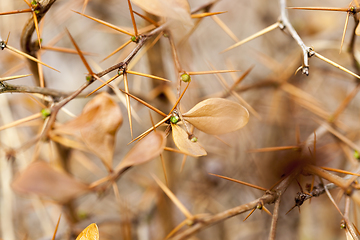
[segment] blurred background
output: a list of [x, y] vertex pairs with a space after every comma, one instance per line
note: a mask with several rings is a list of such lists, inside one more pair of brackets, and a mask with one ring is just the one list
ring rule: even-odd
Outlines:
[[[192, 82], [182, 101], [184, 112], [206, 98], [224, 96], [234, 101], [251, 106], [249, 123], [239, 131], [215, 137], [195, 130], [197, 137], [209, 155], [197, 158], [188, 157], [182, 171], [183, 155], [165, 151], [164, 156], [170, 188], [192, 214], [215, 214], [259, 198], [264, 192], [209, 175], [213, 173], [237, 179], [268, 188], [291, 171], [293, 165], [302, 160], [298, 151], [291, 150], [264, 152], [249, 152], [260, 148], [297, 145], [295, 129], [299, 129], [301, 142], [313, 137], [313, 133], [319, 126], [319, 122], [328, 120], [357, 85], [354, 77], [314, 57], [310, 59], [310, 76], [295, 72], [302, 64], [302, 50], [287, 32], [276, 29], [243, 45], [223, 53], [221, 51], [241, 40], [275, 23], [280, 17], [279, 1], [218, 0], [211, 6], [210, 12], [227, 11], [215, 17], [207, 17], [198, 22], [193, 20], [195, 26], [173, 25], [171, 29], [182, 66], [187, 72], [229, 69], [241, 70], [241, 72], [221, 74], [230, 87], [247, 69], [253, 68], [236, 89], [236, 93], [243, 99], [227, 93], [218, 75], [198, 75], [192, 77]], [[0, 208], [0, 238], [5, 240], [20, 239], [51, 239], [60, 213], [62, 213], [57, 239], [75, 239], [77, 233], [94, 221], [99, 225], [100, 239], [162, 239], [185, 218], [154, 181], [151, 173], [165, 181], [160, 158], [131, 169], [117, 181], [121, 201], [116, 200], [113, 192], [109, 190], [101, 194], [91, 193], [83, 195], [66, 204], [61, 204], [31, 195], [16, 194], [11, 187], [12, 179], [33, 160], [34, 145], [20, 151], [41, 129], [44, 120], [35, 120], [17, 127], [0, 131]], [[81, 49], [92, 54], [86, 57], [94, 72], [99, 72], [123, 60], [136, 44], [131, 43], [120, 52], [102, 62], [105, 57], [127, 41], [129, 37], [73, 12], [82, 10], [84, 0], [57, 0], [42, 20], [42, 43], [44, 47], [57, 37], [55, 46], [75, 49], [65, 32], [66, 27]], [[295, 181], [282, 198], [276, 239], [345, 239], [345, 232], [340, 229], [341, 216], [325, 194], [301, 206], [301, 213], [296, 209], [284, 215], [294, 204], [294, 196], [301, 190]], [[354, 68], [351, 54], [347, 52], [355, 22], [350, 16], [342, 54], [339, 50], [347, 12], [289, 10], [289, 19], [305, 44], [326, 57], [357, 73], [359, 69]], [[154, 105], [166, 113], [171, 110], [177, 76], [168, 39], [163, 37], [158, 42], [131, 66], [134, 71], [156, 75], [171, 80], [170, 87], [172, 94], [155, 94], [159, 81], [133, 75], [129, 78], [130, 92]], [[203, 230], [190, 239], [214, 239], [231, 240], [268, 238], [272, 218], [264, 212], [256, 211], [243, 223], [246, 213], [227, 220]], [[95, 155], [46, 143], [41, 149], [40, 158], [55, 165], [66, 164], [68, 172], [83, 183], [91, 183], [107, 175], [106, 169]], [[41, 50], [41, 60], [57, 69], [62, 73], [43, 67], [46, 87], [72, 93], [84, 82], [87, 71], [78, 55]], [[317, 139], [316, 164], [350, 171], [358, 166], [358, 161], [353, 156], [353, 151], [328, 132]], [[90, 0], [84, 13], [131, 31], [133, 27], [126, 0]], [[0, 126], [39, 112], [41, 108], [30, 94], [0, 94]], [[8, 44], [20, 50], [21, 32], [32, 13], [0, 16], [0, 36], [4, 41], [10, 32]], [[340, 132], [356, 144], [359, 144], [359, 96], [355, 96], [339, 117]], [[29, 74], [28, 62], [6, 49], [0, 52], [0, 78], [9, 75]], [[132, 147], [126, 107], [116, 96], [125, 121], [117, 134], [114, 160], [114, 167]], [[148, 109], [131, 99], [131, 104], [137, 116], [133, 117], [134, 137], [152, 126]], [[314, 6], [347, 8], [351, 2], [341, 0], [315, 1], [288, 1], [288, 6]], [[29, 8], [23, 0], [0, 0], [0, 12]], [[90, 98], [78, 98], [66, 105], [66, 110], [78, 116]], [[33, 86], [37, 85], [37, 80], [31, 77], [11, 81], [11, 84]], [[192, 10], [210, 2], [207, 0], [188, 0]], [[218, 25], [219, 19], [234, 33], [235, 41]], [[72, 118], [61, 111], [56, 119], [62, 124]], [[333, 195], [342, 211], [344, 202], [334, 189]], [[311, 182], [311, 177], [305, 176], [298, 179], [302, 186]], [[136, 20], [139, 28], [147, 26], [147, 22], [137, 16]], [[356, 209], [353, 205], [350, 216], [356, 225]], [[175, 147], [170, 135], [166, 146]], [[94, 90], [101, 83], [95, 82], [88, 90]], [[135, 11], [145, 14], [138, 6], [132, 5]], [[355, 44], [355, 57], [358, 53], [358, 40]], [[152, 114], [156, 122], [162, 119]], [[267, 206], [271, 212], [274, 206]], [[111, 78], [110, 73], [104, 80]]]

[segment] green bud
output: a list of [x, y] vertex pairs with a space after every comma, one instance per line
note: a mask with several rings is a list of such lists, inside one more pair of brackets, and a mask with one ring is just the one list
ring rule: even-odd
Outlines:
[[345, 223], [341, 223], [340, 227], [341, 229], [345, 229], [346, 228], [346, 224]]
[[138, 41], [136, 40], [138, 40], [136, 36], [132, 36], [131, 39], [131, 41], [136, 42]]
[[82, 220], [86, 219], [88, 216], [88, 214], [84, 211], [79, 211], [78, 213], [78, 217]]
[[181, 80], [184, 82], [190, 82], [191, 80], [191, 78], [189, 74], [185, 73], [184, 72], [181, 76]]
[[358, 151], [355, 150], [354, 153], [354, 155], [353, 155], [356, 159], [360, 159], [360, 155]]
[[36, 13], [34, 14], [39, 14], [41, 12], [38, 10], [33, 11]]
[[86, 79], [88, 82], [92, 80], [92, 76], [91, 75], [87, 75], [86, 78]]
[[31, 1], [31, 5], [37, 5], [37, 1], [36, 0], [32, 0], [34, 1]]
[[169, 35], [165, 33], [162, 35], [167, 38], [168, 36], [169, 38]]
[[197, 137], [192, 137], [191, 140], [191, 142], [197, 142], [198, 141]]
[[170, 117], [170, 122], [174, 124], [175, 124], [179, 121], [179, 117], [175, 115]]
[[49, 116], [51, 115], [51, 110], [47, 108], [43, 109], [41, 111], [42, 118], [45, 119]]

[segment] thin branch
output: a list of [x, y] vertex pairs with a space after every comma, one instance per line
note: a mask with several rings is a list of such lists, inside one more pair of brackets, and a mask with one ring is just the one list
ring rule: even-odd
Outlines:
[[240, 214], [251, 210], [257, 207], [259, 203], [263, 205], [266, 204], [270, 204], [275, 203], [280, 196], [284, 193], [292, 181], [299, 173], [299, 168], [293, 172], [280, 183], [277, 188], [272, 191], [268, 191], [261, 197], [253, 201], [222, 212], [212, 216], [206, 217], [198, 221], [189, 228], [173, 237], [172, 240], [176, 240], [187, 239], [194, 234], [205, 228]]
[[281, 13], [281, 22], [282, 26], [280, 26], [281, 30], [286, 28], [290, 34], [298, 44], [301, 48], [303, 52], [303, 60], [302, 73], [308, 75], [309, 75], [309, 54], [311, 50], [311, 48], [305, 45], [305, 44], [301, 38], [293, 27], [288, 18], [288, 13], [286, 5], [286, 0], [279, 0], [280, 7]]
[[275, 204], [273, 214], [271, 226], [270, 230], [269, 239], [270, 240], [275, 240], [276, 232], [277, 223], [279, 215], [279, 210], [281, 198], [280, 197], [276, 200]]

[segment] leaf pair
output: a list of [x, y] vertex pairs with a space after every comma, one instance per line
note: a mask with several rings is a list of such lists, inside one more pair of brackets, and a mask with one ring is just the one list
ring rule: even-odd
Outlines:
[[[229, 133], [237, 130], [245, 126], [249, 119], [249, 114], [246, 108], [240, 104], [223, 98], [210, 98], [199, 103], [190, 110], [182, 115], [184, 120], [191, 124], [196, 128], [206, 133], [215, 135]], [[190, 139], [187, 132], [179, 126], [175, 124], [171, 124], [172, 128], [173, 138], [176, 145], [180, 150], [190, 155], [197, 156], [201, 156], [206, 155], [206, 152], [197, 141], [197, 139], [195, 138]]]

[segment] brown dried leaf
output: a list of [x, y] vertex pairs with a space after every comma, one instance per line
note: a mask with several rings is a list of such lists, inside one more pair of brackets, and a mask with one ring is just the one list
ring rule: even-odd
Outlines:
[[360, 35], [360, 24], [358, 24], [355, 31], [356, 35]]
[[72, 199], [88, 190], [87, 185], [83, 184], [72, 177], [62, 172], [58, 171], [51, 167], [48, 163], [42, 161], [38, 161], [31, 164], [23, 171], [17, 176], [12, 184], [12, 188], [16, 191], [20, 193], [27, 194], [35, 194], [41, 197], [49, 198], [58, 202], [64, 203]]
[[132, 0], [132, 2], [141, 8], [145, 11], [155, 15], [158, 16], [178, 20], [188, 25], [192, 25], [190, 10], [190, 8], [189, 4], [187, 0]]
[[175, 145], [182, 151], [190, 155], [195, 156], [203, 156], [207, 155], [207, 154], [203, 147], [197, 142], [193, 142], [189, 139], [188, 135], [185, 130], [184, 130], [179, 126], [175, 124], [171, 124], [172, 128], [172, 134]]
[[109, 170], [112, 169], [112, 160], [114, 151], [115, 139], [115, 135], [119, 127], [121, 126], [123, 119], [120, 109], [115, 101], [111, 97], [108, 93], [101, 93], [87, 103], [82, 112], [77, 118], [70, 121], [61, 126], [57, 127], [54, 131], [55, 134], [62, 134], [76, 136], [82, 140], [88, 148], [90, 150], [95, 154], [100, 157], [103, 162]]
[[166, 141], [165, 142], [166, 137], [164, 132], [160, 131], [156, 131], [151, 133], [145, 137], [132, 148], [118, 165], [115, 169], [115, 173], [118, 173], [124, 169], [145, 163], [160, 155], [164, 149]]
[[99, 233], [97, 225], [94, 223], [93, 223], [88, 226], [80, 233], [76, 239], [77, 240], [99, 240]]
[[226, 99], [220, 98], [211, 98], [201, 102], [196, 105], [190, 110], [187, 113], [183, 114], [183, 118], [190, 123], [195, 127], [200, 130], [206, 133], [215, 135], [227, 133], [235, 131], [245, 126], [249, 119], [249, 114], [247, 109], [240, 104]]

